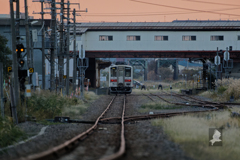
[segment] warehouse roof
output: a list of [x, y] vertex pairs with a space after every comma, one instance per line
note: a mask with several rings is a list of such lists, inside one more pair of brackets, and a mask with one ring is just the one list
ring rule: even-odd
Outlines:
[[87, 28], [87, 30], [240, 30], [240, 21], [175, 21], [171, 22], [110, 22], [90, 23], [92, 22], [86, 23], [79, 23], [77, 24], [77, 28]]

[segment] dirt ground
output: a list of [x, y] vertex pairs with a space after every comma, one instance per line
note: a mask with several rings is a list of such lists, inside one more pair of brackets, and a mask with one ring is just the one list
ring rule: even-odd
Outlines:
[[[146, 159], [153, 160], [159, 159], [168, 160], [175, 159], [186, 160], [190, 159], [181, 149], [181, 147], [171, 141], [164, 132], [161, 127], [155, 127], [151, 125], [151, 121], [137, 121], [134, 123], [126, 123], [125, 127], [126, 149], [126, 154], [120, 159], [125, 160], [139, 159], [140, 160]], [[119, 149], [120, 141], [120, 124], [99, 124], [97, 129], [82, 142], [79, 145], [74, 151], [60, 158], [62, 160], [73, 160], [77, 159], [88, 160], [92, 160], [99, 159], [114, 153]], [[92, 124], [57, 124], [48, 126], [44, 134], [26, 143], [19, 145], [0, 154], [0, 159], [14, 159], [27, 156], [31, 154], [40, 152], [58, 145], [81, 133], [92, 126]], [[92, 104], [82, 116], [82, 120], [91, 121], [95, 120], [105, 109], [114, 96], [115, 95], [103, 95]], [[142, 104], [151, 103], [151, 99], [144, 95], [140, 96], [128, 95], [126, 101], [126, 109], [125, 116], [147, 114], [138, 111]], [[116, 97], [110, 109], [104, 116], [104, 118], [111, 117], [120, 117], [122, 113], [123, 98], [124, 94]], [[44, 125], [35, 124], [31, 123], [32, 129], [27, 127], [29, 124], [25, 123], [20, 125], [21, 128], [25, 128], [26, 131], [37, 132]], [[180, 110], [197, 110], [193, 107], [187, 107]], [[173, 110], [162, 110], [158, 113], [167, 112], [172, 112]], [[156, 97], [152, 97], [156, 101], [162, 101]]]

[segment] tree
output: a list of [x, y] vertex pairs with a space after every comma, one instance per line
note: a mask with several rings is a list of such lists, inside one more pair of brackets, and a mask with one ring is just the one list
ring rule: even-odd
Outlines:
[[170, 79], [172, 79], [173, 75], [173, 71], [172, 73], [171, 69], [164, 67], [160, 67], [158, 70], [159, 75], [161, 75], [161, 80]]
[[154, 60], [150, 61], [150, 63], [148, 65], [148, 72], [153, 71], [155, 71], [156, 67], [156, 62]]
[[7, 79], [8, 78], [10, 74], [7, 70], [7, 67], [10, 67], [12, 64], [12, 60], [10, 60], [9, 56], [11, 55], [11, 51], [9, 47], [7, 47], [7, 42], [8, 42], [7, 38], [1, 35], [0, 36], [0, 62], [4, 63], [3, 64], [3, 71], [4, 79]]

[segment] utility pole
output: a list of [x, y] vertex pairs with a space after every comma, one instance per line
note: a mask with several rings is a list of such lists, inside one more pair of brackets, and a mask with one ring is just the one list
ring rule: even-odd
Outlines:
[[0, 94], [1, 98], [0, 96], [1, 100], [1, 114], [4, 119], [4, 107], [3, 96], [4, 98], [3, 93], [3, 64], [4, 63], [0, 62], [0, 92], [1, 96]]
[[55, 70], [54, 66], [55, 58], [55, 54], [56, 44], [55, 46], [56, 39], [56, 35], [55, 37], [56, 31], [56, 7], [55, 0], [52, 0], [51, 5], [51, 15], [52, 23], [51, 30], [52, 28], [51, 33], [51, 54], [50, 59], [51, 63], [51, 67], [50, 84], [50, 90], [51, 92], [54, 91], [54, 87], [55, 85], [54, 81], [55, 77]]
[[19, 42], [20, 36], [19, 38], [20, 33], [19, 29], [20, 23], [20, 10], [19, 12], [20, 5], [19, 1], [21, 0], [16, 0], [16, 30], [17, 44], [19, 44]]
[[19, 93], [18, 91], [19, 87], [18, 82], [18, 70], [16, 48], [16, 41], [15, 24], [14, 13], [13, 4], [13, 0], [10, 0], [10, 7], [11, 21], [11, 25], [12, 41], [12, 58], [13, 72], [13, 77], [14, 89], [13, 93], [14, 97], [14, 101], [13, 99], [14, 104], [12, 112], [14, 116], [14, 120], [16, 124], [18, 123], [16, 107], [18, 104]]
[[41, 12], [33, 12], [33, 14], [41, 14], [42, 24], [42, 89], [45, 89], [45, 29], [44, 14], [48, 14], [47, 13], [51, 14], [51, 12], [44, 12], [43, 3], [47, 0], [42, 0], [38, 1], [33, 1], [36, 2], [41, 2]]
[[[27, 0], [23, 0], [25, 1], [25, 23], [26, 37], [26, 41], [27, 55], [27, 69], [31, 68], [30, 67], [30, 53], [29, 38], [30, 38], [29, 31], [28, 15], [28, 9]], [[30, 76], [28, 78], [28, 84], [29, 84], [31, 83]]]
[[42, 29], [42, 89], [45, 90], [45, 39], [44, 41], [45, 37], [45, 33], [44, 20], [44, 16], [43, 5], [44, 1], [42, 0], [41, 3], [41, 8], [42, 24], [43, 28]]
[[74, 7], [73, 14], [74, 17], [73, 18], [74, 23], [73, 28], [74, 26], [74, 43], [73, 47], [74, 51], [73, 58], [73, 90], [75, 95], [76, 89], [76, 75], [77, 73], [76, 68], [77, 70], [76, 61], [76, 11]]
[[70, 30], [69, 32], [70, 28], [69, 25], [70, 25], [69, 21], [70, 15], [70, 11], [69, 13], [70, 9], [70, 4], [68, 0], [67, 7], [67, 45], [66, 43], [67, 50], [66, 48], [67, 54], [67, 65], [66, 69], [67, 67], [66, 71], [67, 75], [66, 86], [66, 94], [69, 95], [69, 42]]
[[63, 88], [63, 76], [64, 72], [63, 74], [64, 68], [64, 48], [63, 35], [64, 19], [64, 0], [61, 0], [61, 6], [60, 21], [61, 21], [60, 28], [60, 55], [58, 57], [58, 65], [59, 69], [58, 67], [59, 73], [59, 88], [61, 92]]

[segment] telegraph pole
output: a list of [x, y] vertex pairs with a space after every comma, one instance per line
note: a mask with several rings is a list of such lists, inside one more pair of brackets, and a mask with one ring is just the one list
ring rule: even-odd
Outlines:
[[73, 49], [74, 47], [73, 62], [73, 90], [75, 95], [76, 89], [76, 75], [77, 73], [76, 68], [77, 70], [76, 61], [76, 11], [74, 7], [73, 14], [74, 18], [73, 16], [74, 23], [73, 28], [74, 26], [74, 42]]
[[4, 119], [4, 107], [3, 96], [4, 98], [3, 91], [3, 64], [4, 63], [0, 62], [0, 91], [1, 105], [1, 114]]
[[21, 0], [16, 0], [16, 30], [17, 44], [19, 44], [19, 40], [20, 36], [19, 38], [20, 32], [19, 33], [20, 20], [20, 11], [19, 10], [20, 6], [19, 1]]
[[64, 48], [63, 35], [64, 19], [64, 0], [61, 0], [61, 8], [60, 19], [61, 23], [60, 28], [60, 55], [58, 57], [59, 77], [59, 86], [60, 92], [63, 88], [63, 76], [64, 72], [63, 74], [64, 69], [63, 71], [64, 67]]
[[[26, 37], [26, 41], [27, 55], [27, 69], [29, 69], [30, 65], [30, 47], [29, 43], [30, 45], [29, 40], [30, 36], [29, 34], [29, 30], [28, 15], [28, 9], [27, 0], [25, 0], [25, 23]], [[31, 80], [30, 82], [30, 76], [28, 76], [28, 82], [30, 85]]]
[[45, 91], [45, 29], [44, 24], [45, 26], [44, 22], [44, 18], [43, 3], [44, 1], [42, 0], [41, 3], [41, 10], [42, 26], [43, 26], [42, 31], [42, 87]]
[[56, 38], [55, 33], [56, 35], [56, 7], [55, 0], [52, 0], [51, 5], [51, 15], [52, 23], [51, 30], [52, 28], [51, 33], [51, 54], [50, 58], [51, 64], [51, 68], [50, 83], [51, 81], [50, 86], [50, 90], [51, 92], [54, 91], [55, 82], [54, 84], [55, 74], [54, 76], [55, 70], [54, 66], [55, 58], [55, 51], [56, 47], [55, 46]]
[[69, 42], [70, 30], [69, 32], [70, 28], [69, 25], [71, 24], [69, 22], [70, 18], [69, 20], [70, 16], [70, 4], [68, 0], [67, 7], [67, 41], [66, 48], [67, 46], [66, 52], [67, 50], [67, 65], [66, 69], [67, 67], [66, 71], [67, 75], [66, 86], [66, 94], [69, 95]]
[[[10, 0], [10, 5], [11, 21], [11, 25], [12, 41], [12, 58], [13, 72], [13, 77], [14, 89], [13, 93], [14, 97], [13, 103], [14, 101], [14, 106], [11, 108], [13, 109], [12, 111], [14, 118], [15, 123], [17, 124], [18, 122], [17, 116], [16, 107], [18, 104], [19, 93], [18, 91], [19, 87], [18, 82], [18, 70], [16, 48], [16, 41], [15, 24], [14, 14], [13, 5], [13, 0]], [[12, 84], [11, 86], [13, 86]]]

